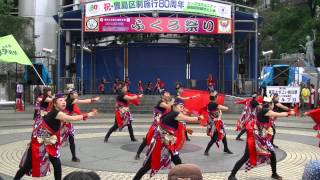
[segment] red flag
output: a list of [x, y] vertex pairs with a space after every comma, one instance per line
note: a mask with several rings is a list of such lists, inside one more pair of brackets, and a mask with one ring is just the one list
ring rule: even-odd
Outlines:
[[224, 98], [225, 98], [224, 94], [218, 94], [217, 96], [216, 103], [220, 105], [224, 105]]
[[261, 95], [259, 97], [258, 95], [256, 99], [258, 103], [262, 104], [263, 102], [263, 98]]
[[320, 124], [320, 108], [316, 109], [315, 109], [308, 112], [308, 116], [310, 116], [316, 124]]
[[[134, 100], [131, 100], [127, 101], [131, 104], [136, 105], [136, 106], [140, 104], [140, 98]], [[131, 96], [135, 96], [137, 94], [132, 94], [129, 93], [125, 95]]]
[[234, 101], [235, 104], [244, 104], [244, 105], [253, 98], [245, 98], [247, 99], [239, 100]]
[[80, 109], [79, 108], [77, 104], [74, 104], [73, 107], [74, 114], [75, 112], [77, 115], [81, 115], [82, 114]]
[[184, 101], [184, 107], [188, 109], [190, 114], [197, 115], [203, 115], [204, 117], [204, 119], [200, 121], [200, 124], [204, 126], [206, 126], [208, 121], [207, 106], [209, 102], [209, 92], [207, 91], [196, 90], [190, 89], [184, 89], [184, 90], [181, 95], [183, 97], [189, 97], [196, 96], [198, 97], [187, 100]]

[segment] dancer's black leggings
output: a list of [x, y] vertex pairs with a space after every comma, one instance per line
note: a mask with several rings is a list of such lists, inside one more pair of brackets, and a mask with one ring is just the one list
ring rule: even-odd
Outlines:
[[[27, 156], [24, 164], [17, 172], [14, 178], [14, 180], [18, 180], [22, 178], [26, 173], [32, 169], [32, 155], [31, 146], [28, 150]], [[53, 166], [54, 170], [54, 174], [55, 180], [61, 180], [62, 177], [62, 173], [61, 162], [59, 158], [53, 157], [49, 155], [49, 159]]]
[[147, 145], [146, 138], [143, 138], [143, 140], [139, 147], [138, 152], [137, 150], [137, 155], [140, 155], [143, 150]]
[[[114, 124], [109, 130], [105, 137], [105, 139], [108, 139], [112, 133], [118, 129], [118, 125], [116, 121], [116, 119]], [[130, 135], [131, 140], [134, 140], [135, 139], [132, 126], [131, 124], [126, 125], [128, 126], [128, 130]]]
[[74, 136], [73, 135], [69, 135], [69, 144], [72, 155], [72, 158], [76, 158], [76, 156], [75, 143]]
[[[134, 180], [140, 180], [143, 176], [145, 174], [151, 169], [151, 156], [150, 156], [146, 163], [145, 163], [143, 167], [141, 167], [133, 179]], [[176, 165], [182, 164], [182, 162], [179, 156], [180, 155], [175, 155], [171, 154], [171, 161]]]
[[[237, 162], [233, 168], [231, 172], [231, 176], [235, 176], [239, 169], [248, 161], [249, 157], [248, 147], [246, 145], [246, 148], [244, 154], [240, 160], [238, 161]], [[270, 151], [271, 155], [270, 160], [271, 160], [271, 164], [272, 174], [277, 174], [276, 167], [276, 155], [274, 151]]]
[[239, 138], [246, 132], [246, 128], [243, 128], [240, 132], [237, 137], [237, 139], [241, 139]]
[[[213, 144], [214, 143], [216, 142], [218, 137], [218, 134], [215, 130], [215, 132], [211, 138], [211, 139], [206, 148], [205, 152], [208, 152]], [[226, 138], [226, 134], [222, 140], [224, 147], [224, 151], [228, 150], [227, 140]]]
[[274, 144], [274, 140], [276, 132], [276, 131], [275, 127], [276, 129], [275, 124], [274, 124], [270, 127], [272, 127], [273, 133], [271, 141], [272, 145]]

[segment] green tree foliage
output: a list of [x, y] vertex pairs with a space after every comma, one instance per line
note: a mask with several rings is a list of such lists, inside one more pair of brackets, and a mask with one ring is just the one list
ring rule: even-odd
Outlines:
[[16, 39], [20, 45], [29, 57], [35, 56], [34, 55], [35, 48], [33, 36], [33, 20], [32, 18], [28, 18], [16, 16], [4, 15], [0, 15], [0, 27], [6, 27], [4, 28], [0, 28], [0, 37], [8, 35], [13, 34]]
[[0, 14], [5, 15], [9, 15], [11, 11], [14, 6], [14, 0], [0, 0]]
[[305, 45], [307, 35], [313, 36], [312, 29], [317, 29], [317, 40], [315, 43], [315, 53], [320, 55], [319, 39], [320, 41], [320, 19], [318, 20], [313, 19], [310, 15], [310, 10], [307, 4], [300, 4], [295, 6], [289, 5], [283, 6], [278, 8], [274, 10], [270, 10], [262, 12], [262, 16], [264, 17], [262, 27], [260, 27], [262, 38], [262, 50], [274, 50], [274, 58], [279, 58], [281, 53], [290, 53], [303, 52], [299, 44]]

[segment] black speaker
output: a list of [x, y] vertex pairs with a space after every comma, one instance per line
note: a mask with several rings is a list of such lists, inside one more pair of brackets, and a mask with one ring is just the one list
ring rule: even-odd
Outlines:
[[[27, 83], [31, 85], [42, 85], [40, 78], [38, 76], [32, 67], [33, 66], [28, 66], [27, 69]], [[42, 77], [42, 64], [33, 64], [35, 68], [41, 77]]]
[[239, 64], [239, 74], [245, 74], [245, 64]]

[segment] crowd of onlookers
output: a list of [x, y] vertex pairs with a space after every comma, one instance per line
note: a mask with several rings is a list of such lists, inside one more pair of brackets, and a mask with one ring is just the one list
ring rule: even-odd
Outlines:
[[[131, 82], [128, 77], [127, 78], [126, 76], [124, 81], [119, 80], [121, 79], [116, 78], [112, 84], [111, 89], [111, 93], [114, 94], [118, 94], [121, 90], [122, 85], [124, 85], [127, 87], [128, 91], [138, 92], [140, 94], [152, 95], [155, 94], [160, 94], [162, 88], [163, 90], [164, 88], [164, 82], [159, 78], [157, 78], [155, 83], [154, 84], [150, 81], [149, 81], [145, 84], [143, 84], [141, 80], [138, 81], [137, 88], [136, 90], [133, 90], [130, 88]], [[99, 84], [98, 88], [98, 92], [101, 94], [104, 94], [109, 92], [105, 90], [105, 85], [108, 83], [112, 83], [103, 79]]]
[[[125, 77], [125, 80], [123, 81], [117, 78], [112, 82], [110, 82], [104, 79], [101, 80], [98, 87], [98, 92], [101, 94], [107, 94], [110, 92], [113, 94], [118, 94], [123, 84], [127, 87], [128, 91], [136, 92], [140, 94], [151, 95], [156, 95], [160, 94], [163, 89], [165, 89], [165, 84], [160, 78], [156, 78], [155, 82], [153, 83], [150, 81], [144, 83], [140, 80], [139, 80], [137, 85], [137, 89], [132, 89], [130, 88], [131, 82], [128, 77]], [[210, 73], [207, 80], [207, 87], [209, 91], [213, 91], [215, 86], [215, 81]], [[183, 86], [181, 82], [177, 81], [176, 81], [175, 85], [175, 89], [177, 90], [181, 87]], [[107, 83], [112, 83], [111, 90], [106, 90], [105, 88]]]
[[[320, 88], [316, 91], [314, 84], [310, 84], [309, 86], [304, 84], [302, 84], [301, 87], [301, 92], [300, 97], [301, 95], [300, 107], [305, 110], [312, 109], [313, 109], [319, 106], [319, 100], [314, 99], [316, 98], [316, 93], [320, 94]], [[319, 99], [319, 97], [317, 98]]]

